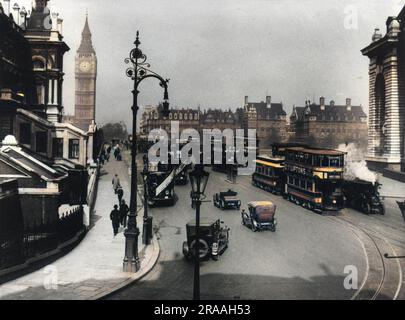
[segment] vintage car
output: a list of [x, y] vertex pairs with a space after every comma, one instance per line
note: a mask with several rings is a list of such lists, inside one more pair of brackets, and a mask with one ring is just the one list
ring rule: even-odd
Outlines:
[[222, 210], [231, 208], [239, 210], [241, 205], [241, 201], [239, 200], [237, 196], [237, 192], [235, 192], [230, 189], [228, 190], [229, 191], [216, 193], [213, 197], [213, 202], [215, 206], [222, 209]]
[[269, 201], [257, 201], [248, 203], [248, 213], [243, 209], [241, 213], [242, 219], [242, 224], [246, 226], [251, 228], [251, 230], [255, 232], [259, 230], [265, 230], [276, 231], [277, 220], [274, 217], [276, 210], [276, 205]]
[[[206, 260], [210, 258], [218, 260], [219, 256], [225, 251], [228, 246], [229, 238], [229, 228], [223, 225], [222, 227], [223, 221], [212, 219], [200, 219], [199, 238], [200, 245], [199, 252], [199, 256], [200, 260]], [[196, 224], [195, 219], [186, 224], [187, 240], [183, 244], [183, 253], [186, 259], [195, 258], [196, 232]]]

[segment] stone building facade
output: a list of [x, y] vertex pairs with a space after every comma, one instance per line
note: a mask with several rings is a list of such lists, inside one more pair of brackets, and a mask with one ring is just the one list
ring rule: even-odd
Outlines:
[[245, 130], [246, 133], [248, 129], [256, 129], [259, 149], [270, 149], [272, 143], [283, 142], [287, 141], [287, 127], [286, 112], [284, 111], [282, 103], [273, 103], [271, 97], [272, 96], [266, 96], [266, 101], [256, 102], [248, 102], [248, 96], [245, 96], [245, 101], [243, 111], [238, 111], [242, 118], [242, 126]]
[[376, 170], [389, 169], [396, 171], [405, 170], [405, 117], [405, 35], [404, 31], [405, 23], [405, 7], [397, 17], [389, 17], [386, 22], [386, 32], [384, 36], [377, 28], [372, 37], [372, 43], [361, 51], [363, 55], [367, 56], [370, 60], [369, 69], [369, 120], [368, 143], [368, 152], [366, 160], [371, 168]]
[[257, 129], [257, 134], [259, 147], [264, 148], [270, 148], [271, 143], [276, 142], [283, 142], [287, 140], [286, 121], [286, 114], [281, 103], [271, 103], [271, 98], [267, 96], [268, 106], [265, 102], [257, 103], [248, 103], [246, 98], [246, 106], [235, 111], [221, 109], [209, 108], [205, 110], [187, 108], [177, 109], [178, 108], [171, 109], [168, 117], [164, 117], [161, 111], [162, 107], [147, 106], [144, 110], [140, 123], [140, 134], [145, 140], [150, 131], [154, 129], [163, 129], [170, 135], [171, 121], [178, 121], [180, 132], [185, 129], [192, 128], [196, 130], [202, 135], [204, 129], [210, 130], [217, 129], [221, 130], [230, 129], [234, 131], [237, 129], [243, 129], [246, 135], [248, 129]]
[[346, 99], [346, 105], [336, 105], [333, 100], [328, 104], [325, 103], [325, 98], [321, 97], [318, 105], [307, 100], [305, 107], [294, 106], [290, 119], [290, 141], [308, 144], [315, 147], [336, 148], [339, 144], [346, 143], [355, 143], [359, 146], [366, 145], [367, 135], [367, 116], [364, 112], [361, 106], [353, 106], [350, 98]]
[[26, 220], [29, 215], [42, 215], [45, 223], [49, 217], [57, 217], [59, 208], [63, 205], [72, 205], [84, 204], [88, 214], [85, 195], [88, 181], [88, 172], [94, 177], [95, 167], [90, 165], [93, 161], [93, 135], [96, 129], [93, 125], [88, 133], [67, 122], [63, 122], [63, 104], [62, 97], [64, 71], [63, 64], [63, 55], [70, 49], [63, 40], [62, 29], [62, 20], [57, 13], [50, 12], [47, 6], [48, 0], [36, 0], [32, 10], [27, 10], [15, 4], [11, 10], [9, 1], [0, 0], [0, 23], [1, 27], [0, 40], [0, 181], [16, 180], [21, 204]]
[[199, 130], [200, 126], [200, 121], [201, 113], [199, 109], [183, 108], [175, 108], [171, 109], [169, 114], [167, 117], [162, 114], [163, 107], [160, 105], [158, 106], [146, 106], [143, 113], [141, 117], [140, 126], [140, 135], [147, 137], [148, 133], [156, 129], [161, 129], [166, 131], [170, 137], [171, 131], [171, 125], [172, 121], [179, 121], [179, 130], [180, 132], [186, 129], [192, 128], [198, 130]]

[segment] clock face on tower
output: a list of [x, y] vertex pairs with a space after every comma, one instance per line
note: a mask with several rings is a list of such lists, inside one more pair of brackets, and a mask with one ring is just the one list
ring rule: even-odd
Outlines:
[[84, 72], [86, 72], [90, 71], [91, 65], [89, 61], [82, 61], [79, 66], [80, 70]]

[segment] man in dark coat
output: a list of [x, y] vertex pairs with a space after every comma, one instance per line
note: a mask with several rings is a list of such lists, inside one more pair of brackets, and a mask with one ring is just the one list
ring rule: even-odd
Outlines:
[[122, 224], [125, 229], [127, 222], [127, 218], [129, 210], [129, 208], [127, 204], [126, 205], [125, 200], [122, 200], [120, 207], [120, 218], [121, 226]]
[[114, 209], [112, 210], [110, 214], [110, 218], [112, 222], [113, 229], [114, 235], [115, 236], [117, 235], [120, 223], [120, 212], [117, 205], [114, 205]]
[[122, 187], [121, 186], [118, 186], [117, 190], [116, 188], [116, 192], [118, 196], [119, 204], [121, 203], [123, 196], [124, 192]]

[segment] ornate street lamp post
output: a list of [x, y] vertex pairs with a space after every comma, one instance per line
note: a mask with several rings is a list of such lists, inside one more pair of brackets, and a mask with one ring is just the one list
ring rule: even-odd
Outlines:
[[200, 229], [200, 208], [203, 197], [208, 180], [209, 176], [208, 172], [204, 171], [204, 165], [196, 165], [193, 171], [189, 173], [192, 189], [191, 197], [193, 202], [195, 203], [196, 211], [196, 233], [195, 237], [194, 268], [194, 279], [193, 296], [193, 300], [200, 300]]
[[142, 173], [143, 177], [144, 189], [144, 206], [143, 227], [143, 242], [145, 245], [149, 245], [152, 237], [152, 224], [153, 218], [150, 216], [148, 216], [148, 191], [147, 187], [148, 169], [148, 157], [146, 153], [143, 158], [144, 165], [144, 169]]
[[138, 104], [139, 85], [144, 79], [151, 78], [155, 78], [159, 81], [160, 85], [164, 90], [163, 115], [167, 116], [169, 112], [168, 91], [168, 79], [164, 79], [159, 75], [149, 69], [150, 65], [146, 62], [147, 58], [139, 48], [140, 43], [139, 38], [139, 31], [136, 32], [135, 48], [131, 50], [129, 57], [125, 59], [125, 63], [133, 65], [126, 70], [126, 75], [134, 81], [133, 98], [133, 104], [132, 108], [133, 116], [133, 135], [131, 149], [132, 156], [131, 163], [131, 182], [130, 205], [130, 212], [128, 218], [128, 223], [127, 228], [124, 233], [126, 239], [125, 246], [125, 255], [123, 263], [123, 268], [124, 272], [137, 272], [140, 267], [140, 263], [138, 253], [138, 244], [139, 230], [137, 226], [137, 166], [136, 162], [137, 148], [137, 136], [136, 131]]

